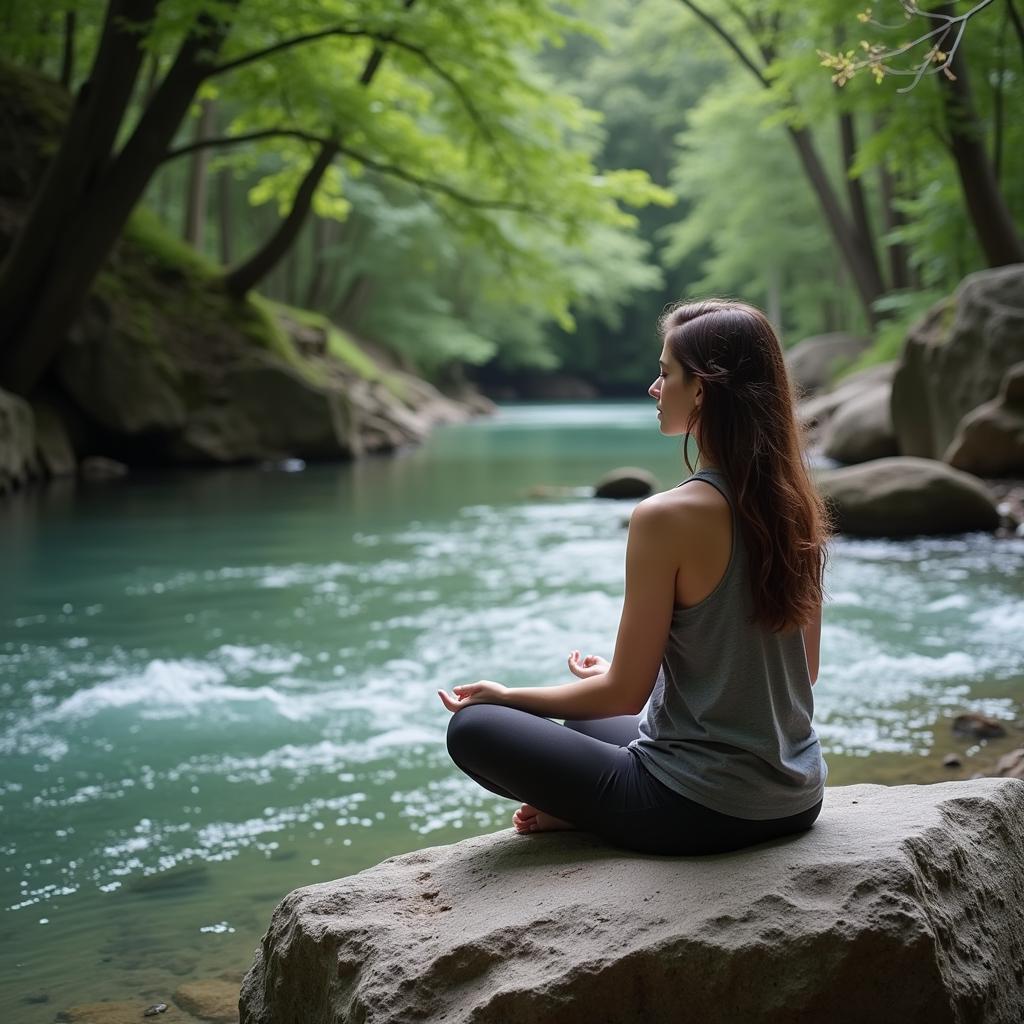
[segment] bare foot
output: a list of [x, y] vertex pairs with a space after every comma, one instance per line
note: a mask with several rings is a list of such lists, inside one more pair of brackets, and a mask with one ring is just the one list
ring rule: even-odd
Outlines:
[[536, 832], [562, 830], [574, 830], [578, 827], [569, 822], [546, 813], [529, 804], [524, 803], [513, 816], [513, 825], [516, 831], [521, 834], [531, 834]]

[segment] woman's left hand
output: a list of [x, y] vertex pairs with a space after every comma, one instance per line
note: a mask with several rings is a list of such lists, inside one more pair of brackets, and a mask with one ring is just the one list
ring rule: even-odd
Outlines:
[[502, 704], [509, 692], [509, 688], [500, 683], [487, 680], [480, 680], [470, 684], [456, 686], [452, 688], [454, 697], [443, 690], [436, 691], [442, 702], [449, 711], [455, 712], [471, 704], [487, 703]]

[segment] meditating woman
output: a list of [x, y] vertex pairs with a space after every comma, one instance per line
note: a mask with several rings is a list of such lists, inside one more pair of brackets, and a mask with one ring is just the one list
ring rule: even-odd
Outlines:
[[802, 456], [792, 394], [778, 339], [762, 311], [742, 302], [710, 300], [676, 305], [661, 318], [660, 373], [650, 388], [663, 435], [695, 437], [701, 467], [680, 485], [639, 502], [631, 512], [626, 549], [625, 596], [612, 661], [571, 651], [567, 665], [579, 681], [544, 687], [509, 687], [486, 679], [437, 693], [451, 712], [446, 742], [454, 763], [486, 789], [523, 803], [512, 819], [517, 833], [577, 828], [594, 833], [616, 846], [657, 854], [704, 854], [728, 851], [811, 828], [821, 809], [827, 769], [813, 725], [812, 687], [817, 677], [828, 522]]

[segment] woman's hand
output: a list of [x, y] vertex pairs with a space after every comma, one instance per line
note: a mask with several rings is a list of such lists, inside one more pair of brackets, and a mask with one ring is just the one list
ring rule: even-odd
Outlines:
[[569, 654], [568, 665], [571, 672], [578, 677], [584, 679], [606, 673], [610, 667], [610, 663], [605, 659], [596, 655], [588, 655], [582, 658], [579, 650], [574, 650]]
[[454, 697], [443, 690], [436, 691], [442, 702], [449, 711], [455, 712], [471, 704], [489, 703], [496, 704], [503, 704], [509, 692], [509, 688], [500, 683], [487, 680], [480, 680], [470, 684], [456, 686], [452, 687]]

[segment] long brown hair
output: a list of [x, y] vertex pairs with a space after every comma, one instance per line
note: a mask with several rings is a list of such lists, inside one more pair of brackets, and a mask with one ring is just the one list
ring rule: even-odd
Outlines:
[[[687, 433], [696, 426], [702, 456], [722, 470], [733, 496], [748, 557], [753, 596], [753, 619], [776, 632], [798, 627], [813, 620], [821, 601], [831, 524], [826, 507], [813, 484], [803, 455], [792, 389], [777, 336], [763, 312], [747, 303], [722, 298], [675, 304], [662, 315], [658, 327], [670, 353], [687, 373], [701, 379], [703, 390], [702, 406], [691, 413]], [[694, 472], [686, 453], [687, 468]]]

